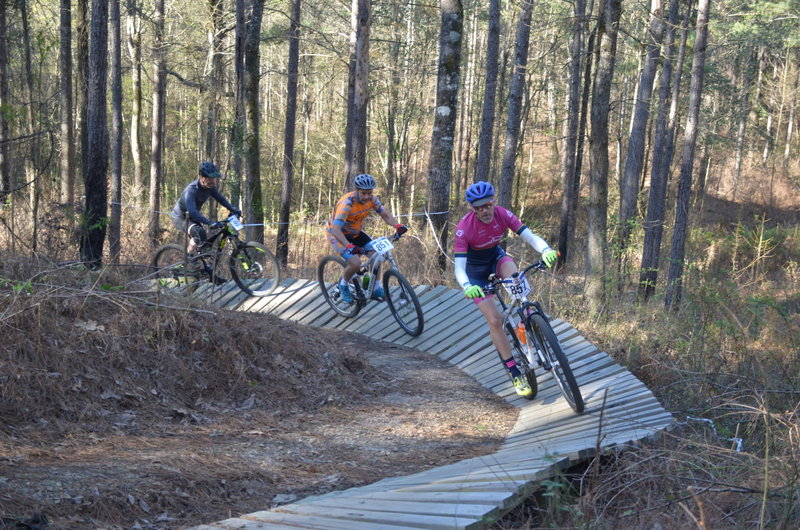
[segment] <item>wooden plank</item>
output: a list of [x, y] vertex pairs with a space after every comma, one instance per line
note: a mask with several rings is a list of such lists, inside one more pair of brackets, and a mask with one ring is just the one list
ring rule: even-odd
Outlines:
[[[461, 307], [451, 299], [443, 299], [441, 304], [434, 310], [428, 313], [432, 316], [426, 316], [426, 327], [431, 333], [425, 333], [417, 337], [399, 337], [396, 341], [407, 347], [429, 352], [430, 346], [444, 342], [452, 343], [464, 331], [457, 328], [457, 324], [469, 315], [469, 308]], [[392, 336], [387, 340], [393, 340]]]
[[465, 316], [462, 320], [442, 329], [439, 334], [444, 336], [444, 338], [422, 345], [428, 352], [448, 361], [463, 351], [468, 346], [475, 343], [476, 330], [485, 321], [482, 315], [477, 311]]
[[388, 304], [384, 301], [378, 301], [372, 300], [367, 305], [359, 314], [356, 318], [352, 319], [344, 326], [341, 329], [349, 332], [358, 333], [375, 338], [371, 332], [374, 326], [396, 325], [396, 321], [389, 310]]
[[331, 308], [323, 296], [319, 288], [319, 283], [314, 293], [317, 297], [313, 303], [308, 305], [300, 312], [295, 316], [296, 322], [307, 325], [312, 325], [316, 327], [323, 327], [329, 322], [338, 316]]
[[[381, 311], [386, 313], [371, 313], [370, 318], [361, 320], [355, 323], [351, 330], [352, 331], [366, 334], [374, 338], [381, 340], [380, 331], [388, 327], [394, 329], [397, 325], [396, 321], [389, 308], [388, 302], [385, 300], [378, 304]], [[424, 294], [432, 290], [428, 285], [414, 286], [414, 293], [421, 299], [420, 302], [423, 309], [423, 320], [425, 315], [421, 300], [426, 298]]]
[[267, 308], [274, 303], [277, 298], [281, 296], [284, 291], [291, 289], [291, 285], [297, 281], [293, 278], [285, 278], [272, 294], [265, 297], [252, 297], [244, 302], [239, 308], [239, 310], [253, 312], [268, 312]]
[[[377, 323], [374, 323], [370, 329], [370, 336], [377, 340], [383, 340], [388, 335], [395, 332], [397, 328], [397, 324], [393, 316], [390, 321], [385, 321]], [[429, 303], [433, 300], [437, 299], [439, 295], [447, 289], [440, 286], [438, 286], [428, 290], [420, 297], [420, 302], [424, 317], [427, 321], [428, 316], [426, 313], [430, 308]], [[426, 321], [426, 328], [428, 327], [428, 323]]]
[[553, 403], [549, 405], [542, 403], [534, 409], [533, 407], [521, 414], [517, 424], [507, 436], [507, 442], [514, 440], [519, 436], [536, 436], [545, 432], [557, 434], [564, 429], [574, 430], [583, 428], [590, 423], [595, 426], [601, 415], [611, 421], [620, 417], [617, 413], [630, 415], [630, 411], [637, 410], [637, 406], [648, 407], [658, 402], [649, 396], [641, 388], [622, 393], [618, 396], [616, 403], [607, 401], [605, 410], [601, 410], [601, 404], [579, 415], [562, 405]]
[[[426, 322], [426, 328], [432, 330], [436, 330], [440, 322], [446, 318], [448, 312], [456, 302], [458, 297], [451, 293], [446, 293], [425, 306], [424, 311]], [[387, 335], [384, 339], [391, 342], [396, 342], [400, 344], [405, 345], [412, 341], [413, 338], [405, 336], [396, 331]]]
[[[375, 318], [356, 331], [361, 332], [377, 340], [386, 340], [386, 336], [392, 333], [401, 333], [405, 336], [409, 336], [402, 329], [394, 316], [386, 303], [385, 307], [387, 316], [379, 318]], [[423, 330], [423, 336], [428, 335], [431, 333], [425, 307], [420, 301], [420, 306], [422, 310], [422, 317], [424, 325]], [[425, 294], [415, 288], [415, 292], [418, 296]], [[425, 290], [427, 287], [422, 286]], [[399, 342], [394, 343], [399, 344]]]
[[280, 513], [288, 513], [328, 517], [348, 521], [360, 521], [378, 524], [396, 524], [412, 526], [419, 526], [431, 530], [449, 530], [466, 527], [475, 522], [474, 518], [454, 516], [438, 516], [391, 512], [391, 513], [341, 509], [326, 507], [318, 507], [312, 504], [291, 504], [278, 509]]
[[465, 517], [473, 519], [479, 519], [486, 516], [496, 515], [499, 510], [497, 505], [485, 503], [454, 503], [403, 501], [394, 498], [380, 499], [369, 497], [365, 498], [338, 497], [334, 498], [324, 498], [318, 499], [313, 502], [314, 507], [338, 509], [355, 510], [362, 512], [400, 513], [441, 517]]
[[232, 284], [233, 287], [221, 293], [220, 297], [215, 300], [215, 305], [223, 309], [234, 310], [250, 296], [239, 288], [233, 281], [229, 281], [228, 284]]
[[[405, 332], [401, 330], [393, 315], [391, 319], [380, 323], [373, 324], [370, 330], [370, 336], [379, 340], [384, 340], [390, 342], [394, 342], [388, 337], [395, 335], [398, 337], [405, 336]], [[431, 327], [432, 309], [435, 308], [436, 301], [441, 300], [441, 290], [429, 290], [429, 297], [424, 294], [420, 297], [420, 306], [422, 310], [423, 319], [425, 320], [425, 329], [424, 334], [429, 335]]]
[[226, 520], [216, 524], [224, 523], [226, 526], [211, 526], [197, 527], [206, 530], [224, 529], [229, 530], [234, 529], [238, 530], [273, 529], [295, 529], [299, 528], [319, 530], [396, 530], [407, 527], [392, 525], [381, 525], [371, 522], [363, 522], [354, 520], [344, 521], [327, 517], [309, 516], [298, 515], [293, 513], [283, 513], [275, 511], [261, 511]]
[[327, 495], [326, 498], [336, 502], [343, 497], [362, 500], [366, 502], [379, 501], [397, 501], [423, 503], [476, 504], [490, 504], [502, 507], [510, 492], [506, 487], [498, 491], [477, 491], [466, 492], [456, 489], [449, 491], [432, 491], [412, 487], [405, 489], [398, 489], [386, 491], [378, 491], [364, 492], [356, 496], [350, 495]]
[[[548, 430], [535, 434], [527, 433], [519, 439], [509, 443], [507, 447], [524, 448], [533, 452], [540, 452], [544, 450], [566, 454], [565, 447], [571, 444], [585, 444], [581, 449], [595, 448], [597, 442], [599, 418], [595, 418], [594, 425], [587, 425], [580, 429], [574, 427], [557, 432]], [[634, 424], [625, 421], [625, 417], [615, 419], [613, 413], [604, 418], [603, 426], [599, 431], [601, 438], [601, 447], [607, 446], [610, 439], [619, 439], [620, 435], [625, 441], [642, 439], [651, 429], [650, 424], [653, 420], [659, 422], [664, 421], [656, 407], [646, 408], [642, 407], [636, 414], [641, 414], [641, 419]]]
[[316, 287], [316, 282], [308, 280], [299, 280], [292, 285], [292, 288], [284, 292], [279, 302], [270, 308], [269, 313], [280, 318], [285, 318], [284, 314], [288, 312], [293, 312], [295, 308], [301, 301], [312, 289]]
[[316, 309], [319, 302], [326, 303], [319, 292], [318, 282], [314, 281], [313, 284], [308, 284], [304, 287], [301, 297], [300, 295], [291, 308], [283, 312], [280, 318], [297, 322], [309, 310]]

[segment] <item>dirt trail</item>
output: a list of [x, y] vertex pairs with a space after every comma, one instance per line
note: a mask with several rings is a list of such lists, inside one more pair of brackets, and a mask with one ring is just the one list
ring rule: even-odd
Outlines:
[[[516, 411], [459, 371], [427, 354], [378, 342], [354, 334], [303, 327], [265, 315], [222, 311], [213, 313], [152, 307], [119, 294], [59, 291], [25, 297], [8, 294], [6, 316], [2, 321], [4, 343], [0, 361], [0, 514], [10, 521], [28, 519], [36, 512], [46, 515], [50, 528], [177, 528], [222, 519], [283, 504], [306, 496], [370, 483], [385, 477], [403, 475], [494, 451], [515, 421]], [[182, 299], [170, 305], [189, 304]]]

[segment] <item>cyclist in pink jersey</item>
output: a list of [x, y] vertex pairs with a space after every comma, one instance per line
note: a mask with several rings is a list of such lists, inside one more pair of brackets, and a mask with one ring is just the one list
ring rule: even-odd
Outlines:
[[489, 276], [493, 273], [499, 277], [508, 278], [518, 270], [514, 262], [499, 245], [508, 229], [512, 230], [542, 255], [542, 259], [548, 267], [553, 267], [559, 255], [544, 240], [529, 229], [510, 211], [494, 204], [495, 189], [489, 182], [479, 181], [468, 188], [464, 196], [473, 209], [461, 219], [456, 227], [454, 244], [455, 260], [455, 276], [466, 297], [473, 300], [487, 321], [492, 340], [504, 366], [509, 372], [517, 394], [524, 397], [533, 393], [526, 379], [518, 369], [512, 355], [511, 345], [502, 328], [502, 317], [491, 296], [485, 296], [483, 289], [488, 283]]
[[[360, 174], [353, 179], [354, 191], [347, 193], [339, 199], [326, 228], [327, 238], [336, 253], [340, 254], [347, 264], [338, 286], [341, 294], [342, 300], [347, 303], [352, 303], [353, 299], [348, 284], [353, 275], [357, 272], [361, 265], [361, 261], [358, 255], [366, 253], [364, 247], [371, 242], [371, 237], [361, 230], [363, 220], [373, 211], [379, 215], [388, 225], [393, 226], [400, 236], [407, 231], [407, 227], [397, 222], [393, 215], [383, 207], [377, 197], [372, 194], [377, 184], [373, 176], [368, 174]], [[383, 289], [379, 286], [375, 286], [372, 297], [377, 299], [384, 298]]]

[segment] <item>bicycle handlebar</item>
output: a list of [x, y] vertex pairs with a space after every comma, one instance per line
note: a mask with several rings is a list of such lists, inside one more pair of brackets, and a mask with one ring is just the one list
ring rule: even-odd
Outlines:
[[483, 289], [486, 294], [492, 294], [496, 293], [500, 285], [506, 283], [512, 283], [514, 277], [520, 278], [524, 278], [530, 270], [538, 271], [547, 269], [546, 263], [542, 260], [538, 260], [522, 270], [517, 272], [512, 275], [512, 278], [505, 279], [496, 277], [495, 274], [491, 274], [489, 278], [489, 284]]
[[[399, 240], [402, 236], [396, 232], [390, 236], [384, 236], [390, 241], [393, 243]], [[372, 240], [362, 247], [363, 248], [365, 252], [371, 250], [371, 246], [374, 241], [375, 240]]]

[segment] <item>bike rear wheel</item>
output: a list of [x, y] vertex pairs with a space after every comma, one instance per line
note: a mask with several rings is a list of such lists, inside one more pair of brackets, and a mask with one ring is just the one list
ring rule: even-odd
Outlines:
[[512, 353], [520, 370], [525, 376], [533, 393], [524, 397], [529, 400], [533, 400], [536, 396], [538, 392], [538, 384], [535, 372], [533, 368], [530, 364], [526, 355], [526, 346], [521, 344], [510, 323], [506, 322], [504, 327], [507, 336], [512, 348]]
[[229, 265], [232, 278], [240, 289], [249, 295], [258, 297], [267, 295], [273, 292], [280, 282], [280, 267], [276, 257], [265, 247], [259, 243], [253, 241], [249, 241], [234, 249], [229, 260]]
[[584, 409], [585, 405], [578, 385], [568, 361], [550, 324], [540, 314], [533, 314], [530, 318], [531, 329], [543, 347], [544, 353], [550, 360], [555, 379], [563, 395], [573, 410], [577, 413], [581, 413]]
[[199, 280], [203, 277], [198, 265], [194, 269], [188, 265], [186, 250], [177, 244], [167, 244], [158, 248], [151, 259], [150, 265], [151, 275], [161, 287], [180, 289], [184, 289], [190, 292], [196, 288]]
[[408, 334], [413, 337], [420, 335], [424, 328], [424, 318], [419, 300], [411, 285], [401, 273], [394, 269], [388, 269], [383, 276], [383, 285], [385, 296], [391, 312], [402, 329]]
[[[357, 315], [361, 309], [362, 305], [355, 300], [351, 303], [347, 303], [342, 300], [338, 285], [340, 279], [346, 266], [345, 260], [338, 256], [330, 255], [322, 258], [318, 266], [317, 275], [319, 286], [326, 301], [335, 312], [340, 315], [347, 318], [351, 318]], [[356, 295], [351, 281], [351, 294]]]

